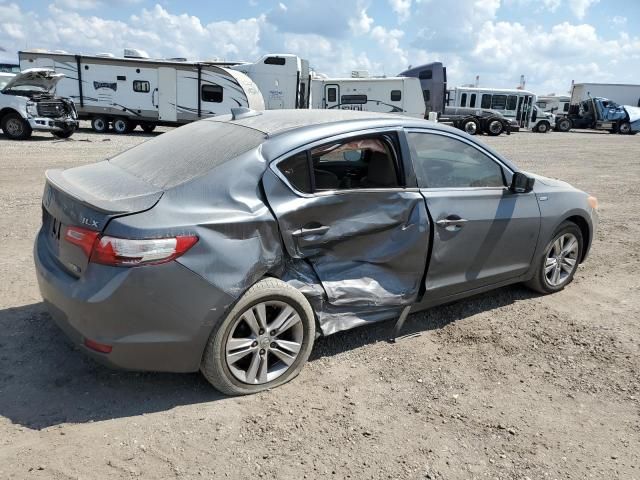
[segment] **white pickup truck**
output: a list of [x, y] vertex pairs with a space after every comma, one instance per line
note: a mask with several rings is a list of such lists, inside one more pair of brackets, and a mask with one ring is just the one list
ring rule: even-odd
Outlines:
[[73, 134], [78, 125], [78, 117], [74, 104], [70, 99], [54, 96], [55, 86], [64, 75], [49, 69], [39, 68], [33, 68], [16, 74], [4, 73], [0, 74], [0, 128], [9, 139], [21, 140], [29, 138], [34, 130], [50, 131], [53, 135], [59, 138], [68, 138]]

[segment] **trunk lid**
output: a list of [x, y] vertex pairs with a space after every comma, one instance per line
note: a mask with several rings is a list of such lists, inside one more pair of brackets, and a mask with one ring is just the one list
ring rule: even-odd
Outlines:
[[67, 170], [50, 170], [46, 172], [46, 183], [43, 198], [43, 223], [41, 233], [43, 239], [52, 255], [69, 274], [80, 277], [87, 267], [88, 257], [82, 248], [65, 240], [65, 235], [69, 227], [78, 227], [98, 233], [103, 232], [109, 221], [113, 218], [140, 212], [152, 208], [162, 196], [163, 191], [146, 183], [107, 161]]

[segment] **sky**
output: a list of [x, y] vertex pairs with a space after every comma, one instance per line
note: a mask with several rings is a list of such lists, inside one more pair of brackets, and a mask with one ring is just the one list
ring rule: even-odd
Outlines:
[[440, 60], [446, 65], [450, 87], [473, 83], [478, 74], [480, 87], [515, 88], [524, 74], [527, 89], [539, 94], [568, 93], [572, 81], [583, 82], [640, 83], [640, 0], [283, 0], [279, 1], [245, 0], [224, 1], [210, 0], [53, 0], [0, 0], [0, 49], [0, 58], [16, 58], [18, 50], [38, 48], [88, 54], [108, 52], [121, 56], [124, 48], [140, 48], [154, 58], [185, 57], [195, 60], [215, 59], [253, 61], [267, 53], [293, 53], [307, 59], [316, 71], [331, 76], [349, 76], [352, 70], [367, 70], [373, 75], [395, 75], [408, 67]]

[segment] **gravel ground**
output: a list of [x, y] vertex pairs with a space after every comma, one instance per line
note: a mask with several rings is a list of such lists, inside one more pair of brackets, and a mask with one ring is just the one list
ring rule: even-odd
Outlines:
[[137, 133], [126, 136], [98, 135], [83, 129], [66, 142], [38, 133], [28, 142], [12, 142], [0, 137], [0, 279], [0, 478], [244, 478], [543, 479], [640, 479], [640, 308], [640, 138], [587, 132], [538, 134], [524, 133], [483, 139], [526, 169], [566, 180], [600, 198], [601, 222], [589, 260], [579, 269], [573, 285], [556, 295], [540, 297], [517, 285], [409, 317], [404, 332], [420, 334], [392, 345], [385, 341], [393, 324], [384, 323], [318, 340], [310, 363], [296, 380], [275, 390], [244, 398], [223, 398], [197, 374], [180, 375], [113, 371], [98, 365], [73, 349], [51, 322], [40, 301], [32, 264], [32, 243], [40, 222], [40, 204], [44, 170], [93, 163], [155, 136]]

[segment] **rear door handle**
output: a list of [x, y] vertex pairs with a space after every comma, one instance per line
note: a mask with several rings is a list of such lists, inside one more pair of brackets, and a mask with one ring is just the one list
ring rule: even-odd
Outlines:
[[457, 227], [462, 228], [468, 220], [452, 215], [444, 219], [441, 219], [435, 222], [440, 228]]
[[331, 227], [322, 225], [317, 227], [309, 228], [301, 228], [292, 232], [292, 236], [297, 237], [305, 237], [315, 235], [324, 235]]

